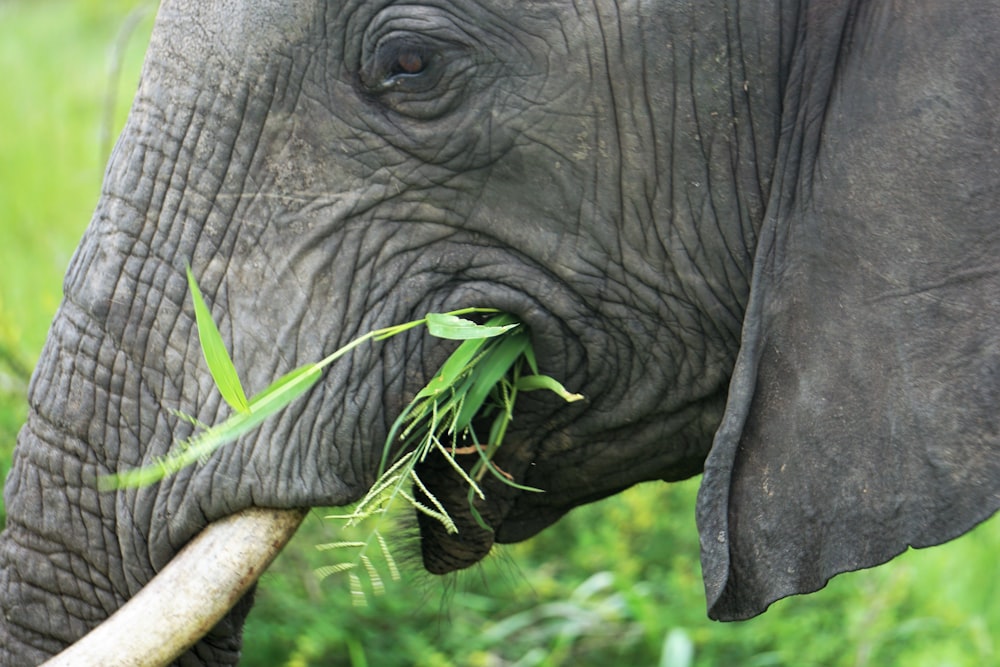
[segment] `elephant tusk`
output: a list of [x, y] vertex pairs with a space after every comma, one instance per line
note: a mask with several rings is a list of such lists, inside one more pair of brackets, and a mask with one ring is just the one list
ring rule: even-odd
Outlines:
[[278, 510], [251, 508], [209, 525], [187, 545], [137, 594], [98, 627], [46, 663], [42, 667], [84, 666], [117, 667], [151, 667], [169, 664], [214, 627], [247, 591], [291, 538], [303, 520], [307, 510]]

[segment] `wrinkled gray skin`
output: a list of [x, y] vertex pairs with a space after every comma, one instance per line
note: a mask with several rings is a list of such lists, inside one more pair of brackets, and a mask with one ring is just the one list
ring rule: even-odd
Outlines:
[[[786, 0], [622, 1], [438, 0], [422, 5], [381, 0], [214, 2], [167, 0], [162, 6], [135, 106], [109, 168], [101, 202], [66, 277], [66, 295], [31, 388], [31, 409], [5, 490], [9, 516], [0, 551], [0, 664], [24, 665], [60, 650], [121, 605], [206, 524], [246, 506], [296, 507], [350, 503], [372, 484], [388, 423], [449, 350], [419, 333], [360, 350], [332, 369], [308, 398], [205, 463], [146, 490], [97, 494], [94, 476], [147, 463], [191, 430], [169, 412], [181, 408], [210, 423], [226, 414], [200, 358], [182, 269], [191, 262], [252, 391], [301, 362], [314, 361], [364, 331], [439, 310], [478, 304], [511, 311], [528, 323], [542, 368], [589, 398], [586, 405], [567, 407], [552, 397], [530, 397], [497, 461], [519, 481], [547, 491], [528, 495], [491, 481], [482, 510], [495, 533], [474, 526], [457, 477], [432, 464], [422, 472], [462, 525], [460, 535], [447, 538], [433, 522], [422, 526], [425, 563], [433, 573], [469, 566], [498, 542], [523, 541], [573, 508], [649, 479], [677, 480], [705, 471], [698, 516], [710, 616], [723, 619], [748, 618], [781, 596], [818, 589], [835, 573], [884, 562], [906, 548], [950, 540], [991, 515], [1000, 504], [1000, 120], [999, 7], [993, 2]], [[229, 664], [237, 660], [246, 602], [182, 659], [181, 664]]]

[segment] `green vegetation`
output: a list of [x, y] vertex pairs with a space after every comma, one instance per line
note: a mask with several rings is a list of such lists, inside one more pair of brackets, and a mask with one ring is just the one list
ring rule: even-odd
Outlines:
[[[316, 544], [365, 539], [365, 527], [342, 529], [317, 510], [262, 581], [245, 635], [245, 665], [495, 666], [631, 664], [712, 667], [828, 666], [975, 667], [1000, 663], [1000, 586], [997, 582], [1000, 522], [996, 519], [945, 547], [906, 554], [887, 566], [838, 578], [821, 593], [780, 602], [761, 618], [738, 624], [714, 624], [705, 619], [694, 517], [695, 480], [677, 485], [650, 484], [573, 512], [556, 525], [524, 544], [506, 547], [480, 567], [443, 581], [418, 573], [413, 541], [399, 535], [412, 532], [412, 519], [402, 516], [399, 531], [384, 531], [401, 563], [403, 582], [385, 581], [386, 595], [370, 598], [368, 607], [355, 608], [340, 582], [320, 582], [312, 570], [331, 564], [331, 553], [315, 549]], [[5, 94], [0, 97], [0, 349], [0, 465], [6, 473], [15, 430], [25, 414], [22, 370], [34, 364], [58, 300], [63, 270], [96, 202], [103, 165], [99, 133], [111, 45], [132, 3], [103, 1], [0, 2], [0, 70], [5, 74]], [[142, 48], [139, 37], [127, 52], [122, 98], [134, 89]], [[114, 115], [117, 127], [123, 120], [127, 101], [120, 99]]]
[[[382, 341], [422, 325], [433, 337], [463, 341], [393, 424], [384, 447], [379, 477], [357, 510], [361, 516], [360, 506], [376, 501], [384, 490], [395, 496], [400, 492], [394, 481], [409, 478], [422, 487], [414, 471], [415, 464], [437, 449], [469, 484], [470, 495], [484, 496], [477, 483], [487, 471], [522, 490], [539, 491], [516, 484], [492, 464], [492, 457], [506, 433], [518, 393], [546, 389], [571, 402], [584, 397], [569, 393], [556, 379], [539, 374], [529, 337], [515, 318], [492, 309], [474, 307], [447, 313], [430, 313], [420, 319], [371, 331], [347, 343], [318, 362], [310, 362], [290, 371], [248, 400], [242, 382], [189, 267], [187, 277], [192, 297], [201, 349], [216, 388], [235, 414], [213, 427], [199, 424], [195, 418], [182, 412], [177, 416], [202, 428], [195, 436], [178, 444], [174, 451], [151, 465], [98, 479], [103, 490], [145, 487], [201, 460], [250, 431], [312, 389], [328, 366], [367, 341]], [[493, 420], [485, 445], [481, 445], [471, 422], [480, 416]], [[453, 458], [460, 453], [479, 453], [480, 460], [468, 475]], [[443, 510], [436, 514], [408, 497], [414, 508], [438, 516], [450, 529], [455, 526]], [[473, 444], [469, 452], [459, 452], [459, 439], [468, 436]], [[464, 316], [492, 314], [484, 325]], [[391, 451], [403, 450], [399, 460], [390, 460]], [[388, 479], [399, 470], [397, 478]]]
[[[373, 589], [384, 593], [383, 580], [369, 555], [369, 549], [377, 545], [395, 582], [401, 578], [378, 525], [400, 497], [413, 509], [440, 521], [450, 534], [459, 532], [453, 518], [418, 476], [415, 466], [434, 453], [439, 453], [468, 485], [469, 508], [481, 527], [491, 530], [474, 505], [475, 497], [486, 498], [479, 483], [487, 471], [514, 488], [535, 493], [541, 490], [520, 485], [492, 461], [512, 420], [518, 393], [547, 389], [571, 403], [584, 397], [569, 392], [554, 378], [540, 374], [528, 334], [516, 317], [491, 309], [473, 307], [446, 313], [428, 313], [424, 318], [371, 331], [347, 343], [318, 362], [307, 363], [285, 374], [249, 400], [238, 372], [189, 266], [187, 278], [193, 303], [200, 347], [216, 388], [234, 413], [219, 424], [207, 426], [181, 411], [177, 416], [196, 425], [201, 430], [193, 437], [176, 444], [175, 451], [146, 466], [98, 479], [99, 488], [106, 490], [147, 486], [199, 461], [257, 427], [263, 421], [292, 404], [317, 383], [328, 366], [364, 343], [383, 341], [414, 328], [425, 326], [429, 334], [440, 339], [462, 341], [393, 423], [384, 445], [378, 476], [367, 494], [346, 514], [327, 517], [344, 519], [349, 527], [365, 522], [373, 526], [365, 541], [340, 541], [317, 546], [320, 550], [360, 549], [354, 559], [316, 569], [319, 578], [348, 571], [353, 599], [363, 604], [366, 597], [358, 572], [366, 572]], [[485, 444], [473, 424], [474, 419], [491, 420]], [[467, 473], [455, 456], [474, 453], [478, 459]], [[411, 485], [423, 492], [424, 502], [407, 489]], [[490, 315], [481, 325], [470, 317]]]

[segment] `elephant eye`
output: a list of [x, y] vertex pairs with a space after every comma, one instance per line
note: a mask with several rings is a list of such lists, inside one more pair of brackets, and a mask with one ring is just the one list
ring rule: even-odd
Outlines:
[[400, 52], [396, 58], [396, 62], [390, 71], [391, 76], [406, 75], [414, 75], [419, 74], [425, 70], [425, 56], [417, 50], [405, 50]]
[[361, 89], [371, 102], [395, 113], [425, 120], [442, 116], [458, 104], [475, 68], [475, 52], [466, 37], [451, 30], [451, 24], [431, 28], [425, 26], [431, 19], [420, 20], [421, 30], [407, 29], [407, 22], [400, 19], [377, 24], [363, 41], [358, 78]]
[[391, 40], [387, 43], [380, 44], [375, 54], [367, 84], [373, 92], [382, 92], [390, 90], [420, 90], [431, 87], [434, 82], [427, 77], [431, 72], [435, 54], [431, 48], [425, 45], [412, 43], [408, 40]]

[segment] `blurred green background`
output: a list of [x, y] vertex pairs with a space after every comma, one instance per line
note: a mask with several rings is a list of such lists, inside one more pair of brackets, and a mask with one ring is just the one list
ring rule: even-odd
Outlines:
[[[412, 528], [404, 518], [393, 553], [405, 562], [402, 584], [389, 582], [385, 596], [369, 598], [368, 607], [353, 608], [345, 579], [334, 577], [319, 582], [311, 570], [338, 560], [314, 545], [344, 538], [344, 533], [317, 510], [264, 578], [245, 633], [245, 665], [498, 666], [570, 665], [735, 666], [980, 666], [1000, 664], [1000, 520], [995, 519], [947, 546], [906, 554], [885, 567], [840, 577], [819, 593], [780, 602], [761, 618], [738, 624], [717, 624], [706, 620], [693, 512], [697, 480], [677, 485], [648, 485], [575, 512], [534, 540], [500, 550], [484, 564], [459, 576], [441, 579], [420, 573]], [[60, 297], [62, 274], [97, 200], [108, 145], [124, 121], [152, 24], [153, 5], [126, 0], [0, 1], [0, 255], [0, 471], [6, 476], [17, 429], [25, 416], [24, 389]]]

